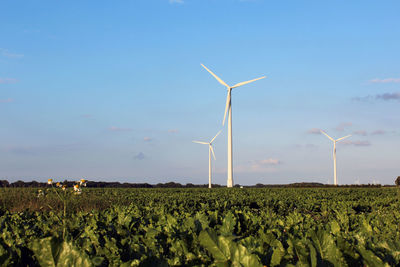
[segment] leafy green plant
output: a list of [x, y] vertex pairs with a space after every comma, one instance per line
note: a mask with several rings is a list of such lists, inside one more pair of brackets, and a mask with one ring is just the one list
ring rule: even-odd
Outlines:
[[344, 188], [320, 189], [242, 189], [238, 188], [209, 190], [205, 189], [93, 189], [87, 188], [79, 195], [75, 195], [72, 186], [65, 191], [54, 183], [38, 197], [38, 190], [29, 188], [8, 188], [0, 192], [0, 246], [0, 266], [61, 266], [65, 263], [82, 266], [275, 266], [400, 266], [400, 260], [400, 212], [398, 208], [396, 188], [348, 189]]

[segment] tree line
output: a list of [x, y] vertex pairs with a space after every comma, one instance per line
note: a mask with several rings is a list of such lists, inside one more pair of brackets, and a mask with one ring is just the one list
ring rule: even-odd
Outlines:
[[[128, 183], [98, 181], [87, 181], [86, 186], [90, 188], [207, 188], [209, 184], [195, 184], [191, 183], [183, 184], [172, 182], [152, 184], [146, 183]], [[329, 184], [325, 184], [312, 182], [300, 182], [302, 183], [280, 184], [264, 184], [258, 183], [254, 185], [248, 186], [242, 186], [248, 188], [279, 188], [316, 187], [349, 187], [353, 188], [362, 187], [380, 187], [383, 185], [377, 184], [361, 184], [341, 185], [337, 186]], [[11, 183], [6, 180], [0, 180], [0, 187], [31, 187], [35, 188], [48, 187], [47, 182], [43, 182], [33, 181], [27, 182], [20, 180]], [[61, 183], [71, 187], [77, 182], [65, 180], [65, 181]], [[225, 185], [213, 184], [212, 183], [212, 187], [215, 188], [225, 187]], [[400, 175], [395, 181], [396, 185], [400, 186]], [[237, 184], [233, 187], [242, 187], [241, 185]]]

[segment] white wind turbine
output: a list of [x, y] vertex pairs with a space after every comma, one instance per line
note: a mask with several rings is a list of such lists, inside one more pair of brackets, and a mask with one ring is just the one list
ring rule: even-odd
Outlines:
[[324, 131], [320, 130], [321, 132], [322, 133], [327, 136], [330, 140], [332, 140], [334, 144], [333, 151], [334, 168], [334, 184], [337, 185], [337, 179], [336, 162], [336, 142], [340, 141], [351, 136], [352, 135], [348, 135], [335, 140], [326, 133]]
[[216, 159], [215, 154], [212, 145], [213, 142], [216, 138], [221, 132], [223, 130], [221, 130], [214, 136], [209, 143], [201, 141], [194, 141], [192, 142], [202, 144], [209, 145], [209, 188], [213, 187], [212, 186], [211, 184], [212, 172], [212, 168], [211, 153], [213, 156], [215, 161]]
[[207, 70], [217, 81], [226, 87], [228, 92], [227, 96], [225, 112], [224, 113], [224, 118], [222, 124], [223, 125], [224, 125], [226, 118], [226, 116], [229, 109], [228, 120], [228, 158], [227, 179], [227, 187], [233, 187], [233, 157], [232, 134], [232, 115], [231, 94], [231, 90], [234, 88], [253, 82], [261, 79], [266, 78], [266, 76], [243, 82], [238, 83], [232, 86], [228, 85], [211, 71], [206, 67], [202, 64], [200, 65]]

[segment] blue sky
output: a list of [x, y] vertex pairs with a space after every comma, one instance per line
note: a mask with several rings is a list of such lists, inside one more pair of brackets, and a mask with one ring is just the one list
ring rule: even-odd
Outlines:
[[[399, 127], [400, 83], [400, 22], [398, 1], [272, 1], [261, 0], [201, 1], [196, 0], [98, 1], [5, 1], [1, 2], [0, 38], [0, 177], [11, 181], [77, 178], [106, 181], [208, 183], [208, 147], [190, 141], [211, 139], [221, 128], [227, 90], [201, 67], [202, 62], [230, 85], [264, 75], [268, 77], [232, 91], [235, 184], [311, 182], [333, 182], [332, 142], [315, 130], [322, 129], [335, 138], [354, 134], [337, 147], [339, 183], [373, 183], [392, 184], [400, 173], [399, 162], [400, 131]], [[215, 142], [214, 183], [226, 184], [226, 127]]]

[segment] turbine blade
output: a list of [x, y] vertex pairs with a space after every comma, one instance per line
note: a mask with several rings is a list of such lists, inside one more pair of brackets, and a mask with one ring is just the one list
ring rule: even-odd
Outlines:
[[220, 83], [228, 88], [230, 88], [225, 82], [216, 75], [210, 70], [202, 64], [200, 65], [207, 70], [213, 77], [214, 75], [214, 79], [215, 77]]
[[224, 114], [224, 117], [222, 125], [224, 126], [225, 120], [226, 120], [226, 116], [228, 111], [229, 105], [230, 107], [231, 90], [228, 90], [228, 92], [226, 102], [226, 106]]
[[338, 139], [335, 141], [339, 141], [342, 140], [351, 136], [352, 135], [348, 135], [346, 136]]
[[320, 132], [327, 136], [330, 140], [335, 141], [334, 139], [324, 132], [325, 131], [320, 130]]
[[210, 143], [199, 141], [193, 141], [191, 142], [202, 144], [208, 144]]
[[223, 130], [220, 130], [214, 137], [210, 142], [210, 145], [212, 143], [221, 132]]
[[214, 160], [216, 160], [215, 154], [213, 148], [211, 144], [210, 145], [210, 149], [213, 155]]
[[251, 80], [243, 82], [241, 82], [237, 84], [236, 84], [230, 88], [234, 88], [250, 83], [267, 77], [265, 76]]

